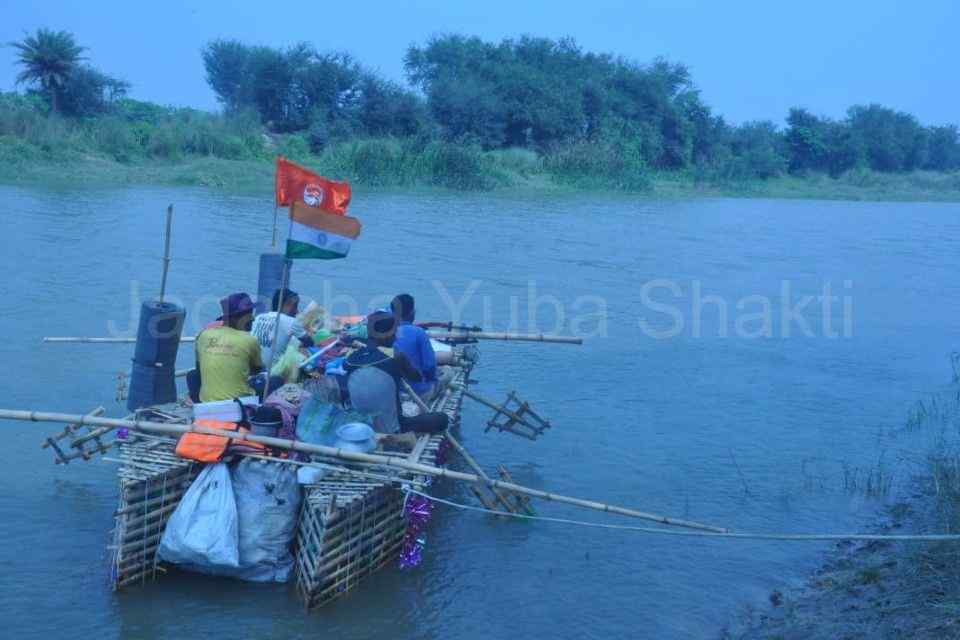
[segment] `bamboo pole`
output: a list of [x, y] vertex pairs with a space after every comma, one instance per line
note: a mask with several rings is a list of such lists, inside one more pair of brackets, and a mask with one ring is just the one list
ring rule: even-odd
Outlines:
[[278, 225], [278, 217], [279, 205], [275, 202], [274, 218], [273, 222], [272, 239], [271, 248], [275, 248], [277, 243]]
[[[542, 430], [537, 427], [529, 423], [520, 415], [504, 406], [498, 405], [466, 389], [464, 385], [457, 385], [465, 396], [470, 398], [494, 410], [507, 416], [516, 422], [531, 429], [538, 434]], [[531, 439], [536, 439], [528, 435], [519, 433], [517, 434]]]
[[[50, 447], [52, 441], [58, 441], [67, 437], [74, 433], [79, 429], [80, 425], [67, 425], [62, 432], [47, 439], [41, 446], [41, 448], [45, 449]], [[99, 406], [88, 413], [88, 415], [95, 416], [100, 416], [105, 413], [105, 409], [103, 406]]]
[[[427, 332], [430, 337], [437, 340], [451, 339], [456, 340], [476, 339], [489, 340], [539, 342], [563, 344], [574, 344], [579, 345], [583, 344], [583, 339], [578, 337], [541, 334], [498, 333], [485, 332]], [[134, 343], [136, 338], [118, 337], [44, 337], [42, 341], [48, 343]], [[196, 336], [182, 336], [180, 342], [192, 342], [196, 340]]]
[[[447, 429], [445, 436], [450, 443], [473, 470], [489, 485], [491, 481], [491, 479], [476, 461]], [[411, 395], [414, 401], [424, 413], [430, 413], [430, 409], [427, 405], [413, 389], [406, 379], [400, 378], [400, 382], [409, 395]], [[495, 497], [508, 511], [512, 512], [514, 509], [503, 494], [494, 487], [490, 486], [491, 492]]]
[[[132, 344], [136, 342], [136, 337], [44, 337], [41, 342], [48, 343], [85, 343], [108, 344]], [[197, 336], [184, 336], [180, 338], [180, 342], [194, 342]]]
[[539, 342], [580, 345], [584, 342], [582, 338], [571, 336], [563, 336], [544, 334], [530, 334], [474, 331], [462, 332], [438, 332], [428, 331], [428, 335], [432, 338], [438, 340], [450, 339], [457, 340], [477, 339], [486, 340], [516, 341]]
[[[283, 313], [283, 309], [285, 293], [288, 285], [290, 263], [285, 256], [283, 267], [280, 294], [276, 314], [274, 332], [273, 338], [268, 357], [268, 362], [264, 363], [266, 377], [261, 401], [265, 401], [269, 397], [271, 372], [274, 360], [277, 355], [276, 350], [278, 343], [281, 320]], [[292, 211], [290, 225], [292, 230]]]
[[490, 490], [497, 500], [508, 511], [512, 512], [516, 510], [508, 501], [506, 497], [495, 487], [491, 485], [491, 479], [484, 471], [476, 461], [458, 441], [453, 435], [448, 432], [446, 437], [450, 443], [473, 470], [490, 486]]
[[[194, 368], [189, 368], [191, 369], [186, 369], [176, 370], [174, 374], [175, 378], [184, 377]], [[127, 372], [118, 372], [117, 375], [118, 377], [125, 378], [131, 377], [131, 374]]]
[[170, 244], [172, 223], [173, 205], [171, 204], [167, 207], [166, 216], [165, 245], [161, 283], [159, 297], [159, 302], [163, 302], [165, 294], [167, 278], [170, 260]]
[[221, 436], [232, 440], [255, 442], [271, 447], [336, 458], [351, 462], [363, 462], [402, 469], [420, 474], [426, 474], [474, 484], [481, 484], [550, 501], [656, 522], [662, 524], [726, 534], [727, 529], [697, 522], [640, 511], [600, 502], [552, 493], [512, 483], [492, 479], [488, 482], [477, 475], [464, 473], [399, 458], [344, 450], [337, 448], [245, 433], [216, 429], [194, 424], [190, 425], [154, 422], [150, 421], [93, 417], [76, 414], [0, 409], [0, 419], [39, 422], [74, 423], [160, 433], [181, 434], [189, 432]]

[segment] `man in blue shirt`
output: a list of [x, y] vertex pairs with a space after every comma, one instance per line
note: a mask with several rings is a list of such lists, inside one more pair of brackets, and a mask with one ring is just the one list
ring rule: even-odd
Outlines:
[[413, 324], [415, 317], [415, 305], [413, 296], [404, 293], [395, 297], [391, 304], [392, 311], [399, 324], [396, 329], [394, 349], [404, 354], [409, 362], [416, 368], [421, 375], [422, 381], [411, 383], [413, 390], [424, 399], [428, 399], [434, 395], [437, 388], [437, 367], [436, 356], [429, 337], [424, 329]]

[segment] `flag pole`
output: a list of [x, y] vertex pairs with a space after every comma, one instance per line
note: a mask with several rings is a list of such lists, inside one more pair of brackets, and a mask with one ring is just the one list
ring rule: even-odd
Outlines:
[[[280, 294], [276, 311], [274, 334], [270, 351], [269, 362], [265, 363], [266, 373], [266, 379], [264, 387], [263, 401], [265, 402], [270, 393], [270, 383], [272, 364], [275, 357], [280, 327], [280, 319], [285, 299], [285, 292], [288, 286], [290, 261], [286, 256], [285, 251], [281, 283]], [[292, 206], [289, 215], [288, 239], [292, 232]], [[276, 236], [276, 225], [274, 232]]]
[[277, 244], [278, 222], [278, 215], [279, 205], [275, 203], [275, 208], [273, 225], [272, 238], [272, 242], [271, 247], [275, 249]]
[[159, 302], [162, 303], [164, 299], [168, 272], [170, 261], [170, 246], [171, 232], [173, 208], [173, 204], [169, 204], [166, 213], [165, 246], [163, 262], [163, 266], [159, 297]]
[[275, 160], [275, 174], [274, 197], [275, 206], [272, 236], [272, 243], [271, 247], [275, 249], [277, 244], [278, 222], [278, 217], [279, 203], [278, 196], [279, 178], [280, 160], [282, 156], [277, 156]]

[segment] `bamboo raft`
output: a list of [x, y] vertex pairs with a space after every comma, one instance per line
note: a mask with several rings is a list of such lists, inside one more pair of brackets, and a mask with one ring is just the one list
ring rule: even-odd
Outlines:
[[[329, 465], [330, 471], [317, 484], [305, 486], [295, 543], [294, 564], [296, 590], [307, 610], [314, 609], [354, 589], [368, 575], [398, 559], [406, 529], [403, 485], [428, 487], [434, 477], [407, 470], [360, 464], [345, 467], [343, 461], [314, 455], [313, 462]], [[168, 519], [203, 466], [177, 456], [174, 451], [177, 437], [135, 435], [119, 443], [119, 502], [109, 548], [111, 585], [116, 590], [156, 580], [166, 569], [156, 556]], [[432, 403], [431, 409], [448, 415], [451, 431], [458, 426], [462, 402], [473, 361], [460, 357], [453, 384]], [[411, 452], [388, 453], [409, 461], [432, 465], [442, 464], [439, 455], [446, 445], [444, 435], [421, 436]], [[191, 421], [190, 408], [174, 405], [164, 405], [137, 412], [156, 421], [187, 424]], [[266, 464], [297, 464], [292, 461], [262, 460]]]

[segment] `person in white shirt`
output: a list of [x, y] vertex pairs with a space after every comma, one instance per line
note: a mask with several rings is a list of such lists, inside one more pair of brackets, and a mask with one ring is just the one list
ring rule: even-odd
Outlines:
[[[268, 371], [282, 356], [286, 350], [291, 337], [297, 338], [304, 347], [313, 346], [313, 341], [296, 317], [300, 300], [298, 293], [288, 289], [275, 291], [272, 301], [272, 311], [260, 315], [255, 318], [250, 332], [257, 340], [261, 350], [261, 358]], [[279, 311], [281, 297], [283, 301], [283, 308]], [[278, 320], [280, 324], [278, 333], [276, 327]], [[277, 345], [273, 344], [275, 335], [277, 339]]]

